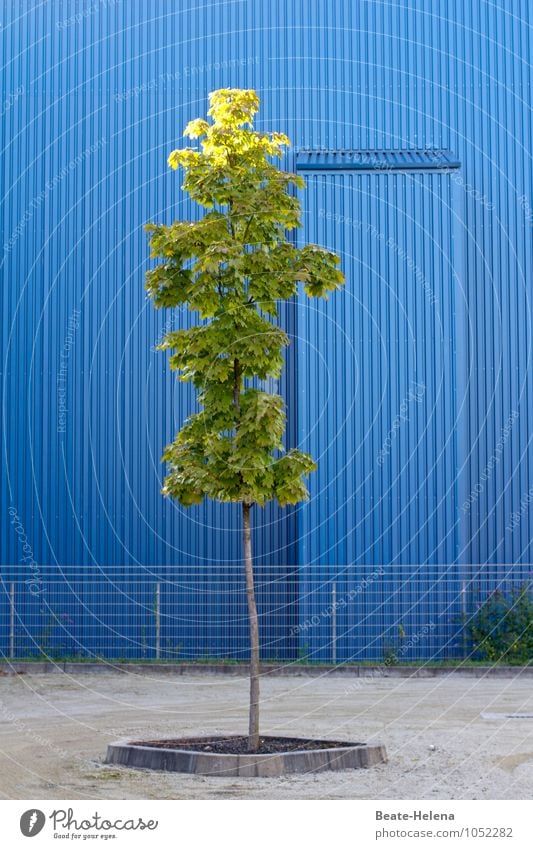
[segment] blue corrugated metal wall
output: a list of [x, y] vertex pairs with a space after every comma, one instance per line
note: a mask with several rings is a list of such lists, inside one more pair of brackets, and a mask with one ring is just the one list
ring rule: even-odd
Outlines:
[[[339, 150], [438, 149], [452, 151], [462, 165], [456, 173], [310, 173], [301, 239], [319, 239], [342, 254], [347, 290], [322, 305], [302, 303], [286, 319], [296, 338], [297, 371], [291, 366], [285, 390], [291, 405], [291, 431], [321, 459], [313, 483], [314, 502], [292, 513], [257, 511], [256, 548], [263, 563], [527, 563], [532, 561], [531, 489], [533, 485], [530, 280], [532, 263], [531, 5], [525, 0], [503, 6], [491, 2], [342, 0], [239, 0], [215, 3], [120, 0], [35, 2], [6, 0], [2, 9], [1, 193], [2, 203], [2, 564], [17, 564], [24, 555], [47, 564], [229, 564], [239, 559], [239, 530], [230, 507], [207, 506], [189, 513], [159, 497], [161, 448], [193, 403], [182, 385], [174, 386], [163, 356], [151, 350], [170, 318], [147, 305], [141, 283], [148, 259], [142, 224], [193, 214], [165, 160], [189, 118], [205, 113], [207, 92], [223, 86], [256, 87], [263, 101], [259, 127], [286, 131], [298, 148]], [[5, 518], [8, 506], [15, 510], [23, 538]], [[425, 388], [412, 399], [413, 380]]]
[[[311, 480], [311, 502], [301, 509], [299, 541], [302, 563], [453, 563], [457, 553], [455, 361], [455, 300], [453, 210], [451, 173], [425, 172], [408, 173], [394, 170], [352, 174], [326, 173], [308, 178], [305, 230], [311, 240], [332, 248], [340, 242], [350, 278], [347, 290], [324, 304], [301, 302], [298, 321], [300, 390], [298, 395], [300, 440], [319, 461], [318, 473]], [[308, 372], [318, 376], [318, 383], [306, 381]]]

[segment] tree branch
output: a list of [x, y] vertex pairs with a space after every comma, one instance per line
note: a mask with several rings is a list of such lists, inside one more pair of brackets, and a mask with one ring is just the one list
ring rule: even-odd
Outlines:
[[246, 225], [242, 238], [243, 246], [246, 244], [246, 237], [247, 235], [252, 222], [256, 214], [252, 214], [249, 219]]
[[235, 412], [235, 421], [238, 425], [240, 414], [240, 397], [241, 391], [242, 369], [238, 359], [234, 359], [234, 378], [233, 401]]

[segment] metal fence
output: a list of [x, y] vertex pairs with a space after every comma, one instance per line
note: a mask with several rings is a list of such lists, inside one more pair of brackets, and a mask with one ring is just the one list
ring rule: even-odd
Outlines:
[[[48, 657], [57, 659], [220, 660], [246, 660], [248, 656], [248, 628], [243, 570], [232, 567], [168, 567], [158, 569], [54, 567], [48, 566], [25, 570], [3, 567], [0, 586], [0, 653], [9, 658]], [[386, 566], [346, 567], [255, 567], [260, 623], [262, 660], [341, 663], [366, 661], [387, 662], [432, 661], [466, 658], [471, 652], [465, 624], [488, 595], [498, 589], [508, 592], [531, 581], [531, 568], [511, 566]]]

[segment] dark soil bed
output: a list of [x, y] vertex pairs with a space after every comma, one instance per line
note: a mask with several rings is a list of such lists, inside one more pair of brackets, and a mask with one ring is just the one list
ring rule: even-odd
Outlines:
[[[161, 749], [175, 749], [222, 754], [248, 754], [247, 737], [236, 737], [190, 738], [150, 741], [137, 741], [129, 744], [135, 746], [143, 746]], [[260, 746], [256, 753], [261, 754], [274, 754], [286, 752], [321, 750], [325, 749], [353, 747], [363, 745], [358, 743], [279, 737], [270, 737], [260, 737]]]

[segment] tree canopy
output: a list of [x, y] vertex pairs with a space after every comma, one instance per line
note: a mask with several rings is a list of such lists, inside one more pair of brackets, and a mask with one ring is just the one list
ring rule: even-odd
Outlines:
[[199, 315], [200, 322], [191, 328], [167, 332], [159, 347], [171, 351], [170, 364], [182, 381], [191, 381], [198, 391], [199, 412], [192, 414], [162, 456], [168, 467], [162, 491], [187, 506], [201, 503], [203, 498], [262, 505], [275, 498], [282, 507], [308, 498], [304, 479], [316, 466], [311, 456], [297, 449], [284, 450], [285, 408], [282, 397], [257, 387], [257, 382], [279, 377], [283, 366], [283, 349], [290, 343], [287, 334], [275, 323], [280, 302], [296, 296], [299, 283], [309, 297], [325, 297], [344, 282], [336, 254], [312, 243], [299, 248], [288, 239], [289, 232], [301, 226], [300, 203], [294, 190], [306, 187], [301, 176], [281, 170], [272, 160], [279, 159], [290, 142], [283, 133], [254, 131], [252, 123], [260, 105], [258, 95], [251, 90], [225, 89], [210, 93], [209, 121], [199, 118], [188, 123], [184, 135], [196, 141], [197, 146], [172, 151], [168, 160], [170, 167], [184, 169], [183, 190], [206, 211], [199, 221], [177, 221], [169, 226], [149, 224], [151, 256], [161, 261], [147, 273], [146, 289], [156, 308], [174, 308], [184, 304]]

